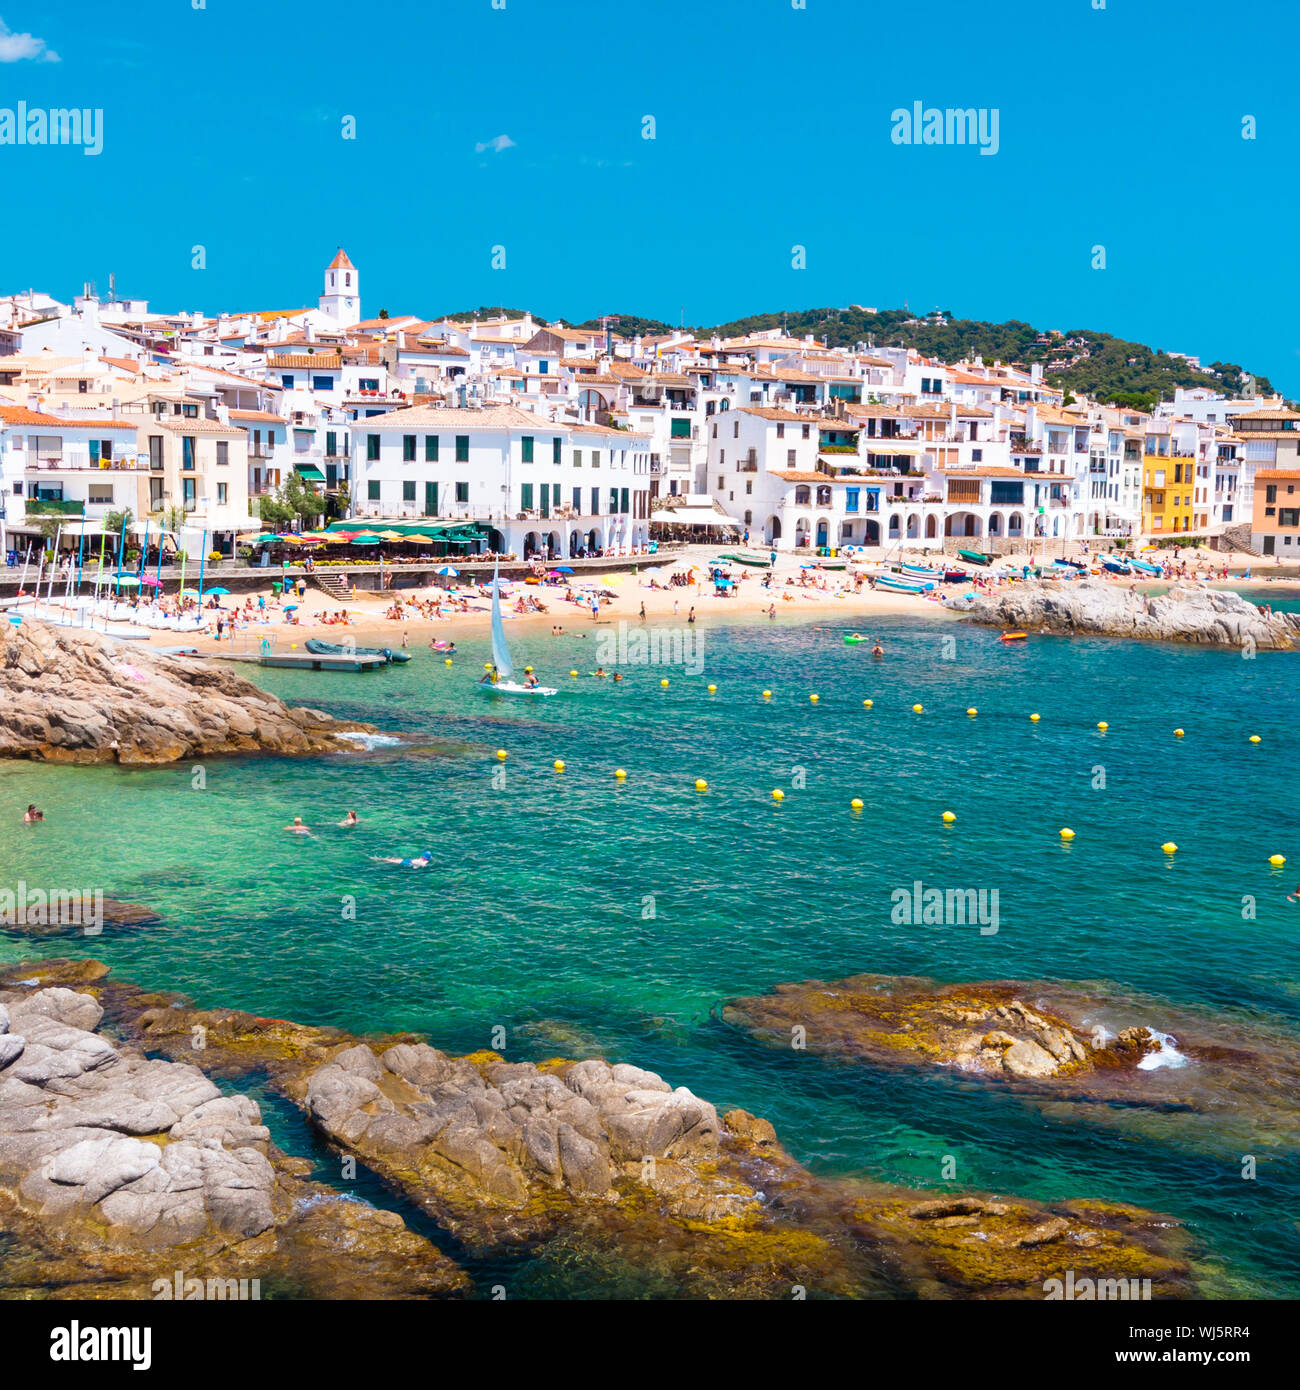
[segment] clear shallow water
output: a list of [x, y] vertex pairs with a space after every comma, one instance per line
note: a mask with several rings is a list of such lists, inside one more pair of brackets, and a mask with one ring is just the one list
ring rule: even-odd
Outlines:
[[[1284, 900], [1300, 877], [1300, 825], [1294, 802], [1296, 659], [1089, 640], [1037, 639], [1009, 651], [988, 631], [924, 618], [871, 620], [886, 660], [806, 623], [704, 628], [704, 672], [632, 668], [621, 685], [566, 676], [596, 666], [595, 640], [511, 629], [512, 648], [563, 692], [555, 699], [508, 703], [473, 690], [487, 644], [466, 640], [453, 668], [425, 649], [407, 666], [359, 676], [260, 671], [261, 682], [280, 695], [439, 741], [438, 753], [208, 763], [201, 791], [190, 767], [143, 771], [0, 765], [0, 883], [93, 888], [161, 911], [163, 926], [81, 942], [0, 939], [0, 957], [94, 953], [125, 979], [252, 1011], [356, 1029], [419, 1029], [451, 1051], [489, 1046], [499, 1024], [511, 1058], [601, 1054], [647, 1066], [717, 1102], [768, 1116], [794, 1152], [816, 1169], [938, 1186], [943, 1155], [956, 1155], [960, 1185], [1039, 1197], [1092, 1196], [1139, 1202], [1191, 1222], [1226, 1268], [1224, 1287], [1264, 1296], [1300, 1295], [1300, 1163], [1270, 1158], [1257, 1182], [1242, 1182], [1238, 1162], [1048, 1119], [1026, 1103], [950, 1074], [880, 1075], [757, 1047], [710, 1017], [719, 1001], [784, 981], [869, 971], [968, 979], [1104, 980], [1191, 1006], [1280, 1021], [1300, 1038], [1300, 910]], [[891, 890], [914, 882], [999, 890], [1000, 930], [890, 925]], [[412, 872], [372, 861], [428, 849], [436, 867]], [[309, 841], [282, 833], [296, 813], [317, 829]], [[16, 824], [32, 799], [50, 818], [39, 828]], [[1241, 920], [1242, 894], [1258, 897], [1258, 920]], [[365, 822], [352, 831], [333, 825], [352, 806]], [[507, 748], [504, 784], [492, 751]]]

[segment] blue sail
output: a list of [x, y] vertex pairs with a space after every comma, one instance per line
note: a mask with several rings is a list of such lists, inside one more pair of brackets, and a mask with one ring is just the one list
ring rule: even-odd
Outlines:
[[492, 613], [491, 627], [493, 660], [501, 680], [507, 680], [511, 677], [513, 670], [508, 647], [506, 642], [500, 608], [498, 568], [494, 562]]

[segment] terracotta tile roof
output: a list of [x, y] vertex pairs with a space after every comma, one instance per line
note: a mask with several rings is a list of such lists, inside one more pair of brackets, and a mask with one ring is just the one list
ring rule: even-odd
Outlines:
[[790, 482], [805, 482], [830, 483], [836, 480], [830, 474], [820, 472], [798, 471], [774, 471], [772, 475]]
[[355, 267], [341, 246], [327, 269], [350, 269], [355, 270]]
[[737, 412], [760, 417], [769, 420], [821, 426], [829, 424], [833, 428], [833, 423], [828, 421], [826, 417], [803, 415], [782, 408], [747, 406], [737, 408]]
[[1271, 481], [1300, 481], [1300, 470], [1274, 469], [1256, 470], [1255, 477], [1256, 481], [1260, 480]]
[[194, 433], [199, 434], [222, 435], [230, 437], [243, 438], [246, 432], [233, 425], [222, 424], [219, 420], [202, 418], [170, 417], [158, 417], [147, 420], [147, 427], [152, 428], [162, 428], [169, 431], [183, 434]]
[[241, 421], [275, 423], [281, 424], [288, 423], [285, 419], [271, 412], [265, 411], [236, 409], [232, 408], [229, 412], [230, 419]]
[[341, 354], [288, 355], [281, 357], [269, 357], [266, 364], [268, 369], [305, 368], [315, 368], [325, 370], [340, 370], [343, 364]]
[[61, 426], [64, 422], [54, 417], [43, 414], [22, 406], [0, 406], [0, 421], [12, 425]]
[[1259, 419], [1300, 420], [1300, 413], [1284, 407], [1276, 407], [1272, 408], [1265, 408], [1247, 412], [1233, 412], [1232, 417], [1233, 421]]

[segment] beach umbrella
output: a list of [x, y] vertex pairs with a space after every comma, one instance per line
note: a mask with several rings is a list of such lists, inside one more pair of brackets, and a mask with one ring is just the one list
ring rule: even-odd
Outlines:
[[429, 544], [433, 543], [433, 538], [422, 534], [415, 534], [404, 537], [407, 541], [415, 543]]
[[576, 571], [571, 567], [563, 566], [558, 566], [551, 573], [562, 574], [572, 574]]
[[658, 566], [648, 568], [641, 572], [646, 576], [660, 576], [665, 572], [663, 568]]
[[399, 533], [392, 530], [388, 530], [383, 532], [379, 533], [381, 539], [389, 541], [401, 541], [408, 538], [402, 533]]
[[617, 585], [623, 582], [624, 576], [620, 574], [609, 574], [601, 577], [601, 582], [610, 585]]
[[351, 538], [353, 544], [362, 545], [375, 545], [379, 544], [381, 539], [378, 535], [369, 533], [360, 533]]
[[121, 575], [116, 582], [121, 587], [138, 587], [141, 581], [137, 576], [127, 575]]
[[251, 543], [256, 544], [261, 544], [270, 542], [278, 539], [277, 533], [266, 532], [254, 536]]
[[227, 596], [230, 592], [227, 588], [221, 587], [212, 587], [203, 591], [203, 596]]
[[289, 604], [284, 606], [284, 611], [294, 611], [299, 608], [299, 604]]
[[198, 591], [194, 589], [183, 588], [180, 592], [181, 597], [197, 598], [201, 596]]
[[459, 575], [459, 571], [452, 567], [448, 566], [444, 566], [437, 569], [435, 573], [442, 575], [455, 577]]
[[154, 576], [145, 575], [141, 580], [142, 584], [151, 587], [161, 587], [161, 580]]

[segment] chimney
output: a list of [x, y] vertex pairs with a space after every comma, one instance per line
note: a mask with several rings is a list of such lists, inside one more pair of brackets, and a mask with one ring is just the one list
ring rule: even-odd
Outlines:
[[1036, 407], [1032, 402], [1027, 405], [1025, 420], [1025, 432], [1027, 438], [1032, 438], [1037, 421], [1037, 414]]
[[229, 406], [224, 402], [217, 402], [214, 407], [214, 412], [217, 420], [224, 425], [229, 425], [230, 421], [229, 414]]

